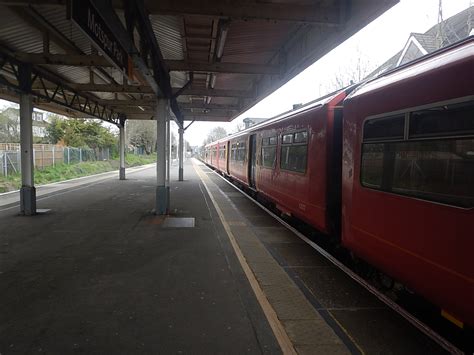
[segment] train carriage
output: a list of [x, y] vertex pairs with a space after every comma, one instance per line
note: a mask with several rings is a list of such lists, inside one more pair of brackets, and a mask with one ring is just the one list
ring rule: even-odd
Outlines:
[[472, 261], [474, 240], [474, 44], [471, 40], [398, 70], [363, 86], [349, 97], [344, 104], [343, 168], [342, 243], [357, 254], [443, 308], [448, 317], [474, 324], [474, 265]]
[[[330, 162], [340, 160], [341, 115], [342, 111], [340, 105], [348, 90], [344, 90], [285, 115], [277, 118], [261, 127], [256, 127], [251, 134], [256, 142], [257, 152], [254, 166], [250, 168], [250, 181], [261, 194], [275, 203], [280, 210], [296, 217], [316, 227], [321, 231], [327, 233], [335, 233], [338, 228], [340, 201], [340, 168]], [[252, 177], [252, 168], [255, 176]]]
[[408, 64], [367, 83], [344, 90], [207, 146], [205, 156], [206, 162], [275, 204], [280, 211], [295, 216], [341, 242], [347, 249], [440, 307], [444, 316], [458, 325], [474, 326], [474, 271], [471, 254], [474, 248], [474, 88], [474, 41], [471, 37], [460, 43]]

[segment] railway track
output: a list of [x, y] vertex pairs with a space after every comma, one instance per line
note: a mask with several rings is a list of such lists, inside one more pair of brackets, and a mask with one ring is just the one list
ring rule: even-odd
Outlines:
[[437, 332], [430, 326], [418, 318], [389, 297], [379, 290], [373, 285], [348, 267], [342, 262], [295, 227], [283, 219], [273, 211], [268, 208], [258, 201], [243, 189], [228, 179], [206, 164], [214, 173], [238, 191], [280, 223], [320, 254], [335, 266], [390, 308], [406, 320], [413, 326], [435, 342], [446, 351], [452, 354], [467, 354], [471, 352], [470, 349], [465, 351], [461, 350], [462, 346], [456, 345], [445, 337]]

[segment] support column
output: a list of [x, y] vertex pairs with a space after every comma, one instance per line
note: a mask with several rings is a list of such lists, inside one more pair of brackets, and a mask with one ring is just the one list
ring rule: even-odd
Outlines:
[[184, 130], [183, 128], [179, 128], [178, 132], [179, 134], [179, 154], [178, 152], [179, 158], [178, 156], [179, 162], [179, 181], [183, 181], [183, 170], [184, 150]]
[[168, 113], [168, 100], [160, 98], [157, 101], [155, 118], [156, 116], [157, 123], [157, 161], [156, 165], [157, 173], [156, 201], [155, 208], [155, 214], [160, 215], [164, 215], [168, 213], [169, 207], [169, 186], [166, 186], [166, 168], [167, 170], [166, 155], [167, 133], [166, 124]]
[[32, 120], [33, 108], [33, 104], [31, 92], [31, 66], [19, 66], [20, 85], [22, 92], [20, 95], [20, 129], [21, 169], [22, 186], [20, 190], [20, 211], [22, 215], [30, 216], [36, 214], [36, 193], [34, 185], [33, 143]]
[[34, 185], [34, 174], [33, 151], [32, 117], [33, 107], [31, 94], [20, 94], [20, 135], [21, 157], [21, 170], [22, 186], [20, 190], [20, 208], [21, 214], [28, 216], [36, 214], [36, 193]]
[[170, 174], [171, 154], [171, 134], [170, 125], [171, 125], [169, 113], [167, 111], [166, 126], [166, 160], [167, 164], [166, 177], [166, 186], [169, 186], [170, 178]]
[[[167, 140], [166, 147], [166, 158], [167, 164], [166, 177], [166, 181], [165, 185], [167, 188], [169, 192], [170, 188], [170, 184], [171, 152], [171, 117], [169, 111], [169, 109], [167, 109], [166, 114], [166, 128], [167, 126], [166, 135]], [[168, 209], [169, 211], [170, 201], [170, 195], [168, 192], [168, 202], [167, 200]]]
[[125, 121], [121, 120], [119, 127], [119, 145], [120, 163], [119, 178], [120, 180], [124, 180], [126, 179], [125, 170]]

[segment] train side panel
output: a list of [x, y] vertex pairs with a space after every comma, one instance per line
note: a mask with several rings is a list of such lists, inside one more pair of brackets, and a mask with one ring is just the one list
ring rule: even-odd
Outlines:
[[[333, 172], [332, 165], [339, 163], [333, 159], [333, 132], [334, 106], [342, 101], [345, 96], [343, 91], [323, 104], [302, 112], [263, 128], [257, 131], [258, 151], [259, 158], [257, 166], [256, 183], [257, 190], [276, 204], [279, 209], [296, 217], [314, 226], [321, 231], [327, 233], [334, 232], [335, 222], [328, 214], [329, 200], [334, 201], [340, 193], [333, 195], [338, 186], [333, 190], [329, 190], [329, 179], [340, 180], [337, 176], [330, 176]], [[266, 156], [271, 158], [274, 154], [276, 159], [272, 165], [265, 161]], [[335, 214], [339, 214], [339, 207], [336, 208]], [[271, 143], [274, 138], [277, 145]], [[296, 157], [290, 156], [296, 153]], [[270, 153], [265, 153], [267, 149]]]
[[[474, 136], [468, 130], [473, 127], [474, 69], [473, 40], [465, 44], [371, 82], [345, 101], [344, 113], [342, 193], [343, 244], [369, 262], [413, 289], [463, 322], [474, 325], [474, 271], [472, 260], [474, 245], [474, 190]], [[451, 134], [440, 131], [455, 125]], [[461, 134], [463, 127], [468, 129]]]

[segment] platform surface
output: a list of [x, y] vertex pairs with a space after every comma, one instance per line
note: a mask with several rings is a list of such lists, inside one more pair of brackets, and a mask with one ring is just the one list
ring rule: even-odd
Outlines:
[[[83, 183], [50, 192], [47, 197], [38, 201], [38, 208], [52, 209], [48, 213], [33, 217], [20, 217], [15, 205], [3, 203], [0, 212], [0, 354], [26, 353], [149, 354], [242, 354], [281, 353], [281, 342], [289, 339], [294, 350], [300, 354], [399, 353], [443, 353], [437, 346], [333, 267], [318, 254], [202, 164], [189, 160], [185, 165], [185, 182], [178, 182], [174, 169], [171, 176], [171, 218], [156, 217], [151, 212], [155, 202], [155, 167], [129, 172], [124, 182], [114, 176], [98, 179], [90, 178]], [[247, 265], [256, 284], [245, 274]], [[279, 325], [284, 335], [274, 331]], [[273, 311], [276, 321], [267, 315]]]

